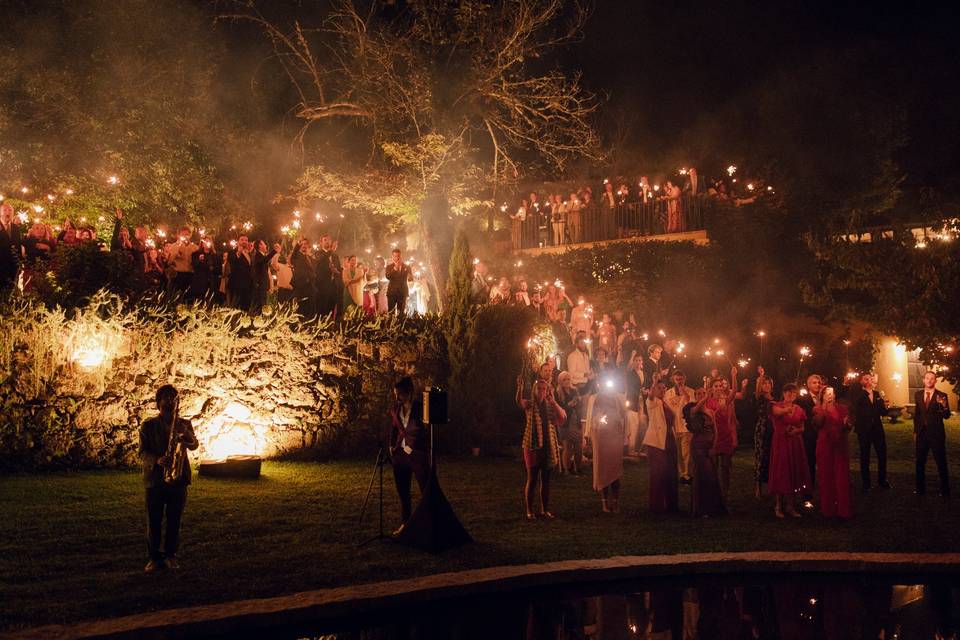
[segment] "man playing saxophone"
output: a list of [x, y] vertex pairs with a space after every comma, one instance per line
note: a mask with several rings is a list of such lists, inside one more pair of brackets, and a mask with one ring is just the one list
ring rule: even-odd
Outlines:
[[[142, 465], [148, 525], [148, 546], [149, 560], [144, 572], [151, 573], [164, 568], [177, 569], [179, 565], [176, 555], [178, 549], [180, 524], [186, 501], [187, 488], [191, 481], [191, 471], [186, 451], [198, 449], [199, 444], [189, 420], [178, 417], [179, 403], [178, 391], [171, 385], [164, 385], [157, 390], [156, 399], [159, 415], [145, 421], [140, 428], [140, 453]], [[163, 552], [161, 552], [161, 535], [164, 513], [166, 514], [166, 530]]]

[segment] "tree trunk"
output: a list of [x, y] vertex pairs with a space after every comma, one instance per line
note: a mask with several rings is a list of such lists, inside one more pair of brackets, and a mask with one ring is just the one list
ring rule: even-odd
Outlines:
[[449, 258], [452, 247], [454, 224], [451, 218], [449, 206], [446, 198], [442, 195], [435, 195], [427, 198], [421, 206], [420, 219], [421, 233], [423, 240], [423, 249], [430, 267], [431, 277], [437, 296], [437, 309], [442, 313], [446, 306], [446, 293], [449, 265]]

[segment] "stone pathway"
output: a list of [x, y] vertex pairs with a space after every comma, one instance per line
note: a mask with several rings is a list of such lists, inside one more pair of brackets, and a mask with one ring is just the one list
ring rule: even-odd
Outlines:
[[214, 634], [251, 633], [260, 628], [266, 638], [270, 626], [307, 624], [348, 615], [357, 616], [387, 607], [414, 606], [443, 599], [481, 596], [508, 590], [550, 587], [582, 582], [600, 582], [651, 577], [775, 573], [829, 572], [839, 574], [960, 574], [960, 553], [940, 554], [858, 553], [808, 552], [801, 553], [754, 552], [612, 557], [607, 559], [577, 560], [539, 564], [506, 566], [438, 574], [424, 577], [309, 591], [276, 597], [246, 600], [152, 612], [70, 625], [52, 625], [4, 635], [0, 638], [65, 639], [88, 638], [196, 637]]

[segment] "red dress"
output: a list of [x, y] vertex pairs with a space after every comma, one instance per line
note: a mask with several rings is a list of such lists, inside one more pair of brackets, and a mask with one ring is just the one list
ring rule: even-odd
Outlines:
[[781, 407], [785, 405], [781, 402], [771, 404], [771, 413], [774, 427], [771, 451], [768, 489], [770, 494], [791, 495], [809, 492], [811, 481], [801, 431], [788, 435], [787, 431], [789, 427], [803, 429], [807, 415], [799, 405], [793, 405], [792, 413], [777, 415], [772, 412], [773, 407]]
[[732, 455], [737, 445], [737, 435], [733, 401], [729, 401], [721, 405], [716, 398], [711, 397], [707, 401], [705, 406], [714, 412], [716, 417], [715, 422], [716, 433], [714, 443], [713, 452], [719, 454]]
[[828, 409], [816, 408], [817, 415], [822, 416], [823, 420], [819, 430], [816, 448], [816, 457], [817, 481], [820, 493], [821, 511], [824, 516], [848, 518], [852, 515], [850, 495], [849, 466], [849, 455], [847, 438], [848, 430], [844, 422], [847, 415], [847, 408], [836, 404]]

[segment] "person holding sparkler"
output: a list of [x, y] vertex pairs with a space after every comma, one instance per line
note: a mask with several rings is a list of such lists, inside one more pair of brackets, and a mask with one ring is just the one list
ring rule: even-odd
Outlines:
[[805, 429], [806, 415], [803, 409], [795, 403], [800, 392], [796, 384], [786, 384], [783, 389], [783, 401], [772, 404], [771, 411], [774, 427], [771, 456], [769, 483], [769, 492], [776, 497], [775, 514], [777, 518], [784, 518], [784, 513], [796, 518], [801, 517], [795, 507], [794, 500], [809, 491], [811, 483], [802, 434]]
[[537, 515], [533, 507], [539, 487], [541, 509], [538, 516], [547, 520], [556, 519], [549, 508], [551, 472], [560, 464], [560, 452], [557, 428], [566, 418], [566, 412], [555, 400], [548, 383], [538, 379], [532, 386], [530, 399], [523, 398], [524, 380], [522, 373], [517, 379], [516, 402], [525, 414], [525, 425], [522, 437], [522, 445], [524, 461], [527, 474], [524, 493], [527, 520], [537, 520]]
[[676, 416], [671, 408], [664, 401], [665, 385], [658, 381], [651, 385], [646, 404], [648, 419], [648, 426], [642, 443], [646, 447], [650, 473], [649, 504], [650, 511], [656, 513], [670, 513], [678, 511], [678, 470], [675, 425]]
[[589, 414], [587, 436], [592, 443], [593, 461], [593, 489], [601, 494], [602, 508], [605, 513], [619, 513], [620, 480], [623, 474], [623, 449], [626, 437], [626, 414], [623, 397], [619, 392], [616, 381], [609, 374], [603, 378]]
[[852, 403], [855, 428], [860, 446], [860, 467], [863, 493], [867, 493], [871, 488], [870, 467], [870, 451], [872, 446], [877, 456], [878, 472], [877, 479], [879, 488], [889, 489], [890, 485], [886, 478], [887, 464], [887, 457], [885, 433], [882, 421], [882, 417], [887, 415], [888, 411], [885, 400], [875, 388], [873, 373], [867, 372], [860, 377], [861, 391], [854, 396]]
[[709, 387], [710, 395], [706, 403], [705, 409], [715, 424], [716, 433], [713, 452], [725, 500], [728, 496], [732, 467], [732, 457], [737, 445], [737, 434], [735, 408], [733, 390], [737, 388], [737, 367], [732, 367], [731, 372], [731, 382], [718, 377], [712, 380]]

